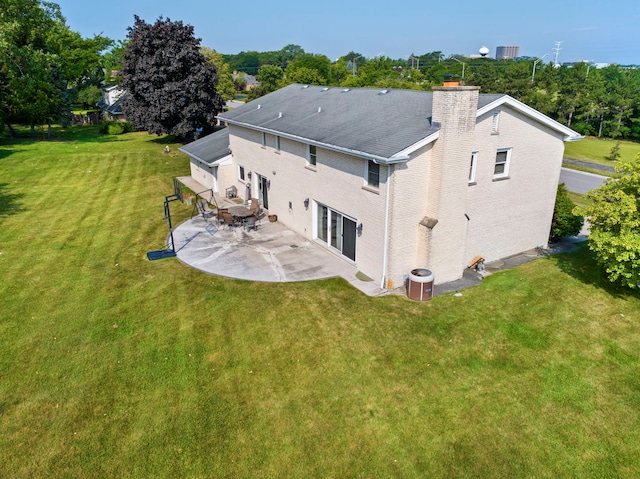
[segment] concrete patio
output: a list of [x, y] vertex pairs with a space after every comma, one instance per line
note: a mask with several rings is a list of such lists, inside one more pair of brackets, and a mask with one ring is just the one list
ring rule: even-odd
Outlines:
[[378, 285], [359, 274], [355, 266], [341, 259], [322, 246], [288, 229], [281, 222], [270, 222], [267, 217], [263, 218], [256, 230], [247, 230], [243, 226], [227, 227], [220, 225], [214, 215], [198, 215], [176, 227], [173, 234], [178, 259], [189, 266], [211, 274], [243, 280], [269, 282], [290, 282], [315, 280], [340, 276], [367, 295], [374, 296], [386, 294]]

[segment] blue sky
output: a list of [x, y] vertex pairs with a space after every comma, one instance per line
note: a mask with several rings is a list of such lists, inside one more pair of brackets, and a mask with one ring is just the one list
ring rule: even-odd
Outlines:
[[498, 45], [519, 45], [521, 55], [540, 57], [546, 54], [545, 62], [555, 59], [555, 41], [561, 41], [558, 62], [585, 60], [606, 63], [640, 64], [640, 3], [636, 0], [538, 0], [525, 3], [517, 0], [494, 0], [490, 2], [463, 0], [399, 0], [395, 1], [365, 0], [325, 0], [317, 2], [282, 0], [208, 2], [203, 0], [112, 0], [97, 3], [86, 0], [53, 0], [60, 5], [69, 26], [86, 37], [101, 33], [113, 39], [125, 39], [135, 13], [150, 24], [162, 16], [194, 26], [196, 36], [202, 39], [202, 45], [216, 49], [220, 53], [279, 50], [287, 44], [299, 44], [306, 52], [324, 54], [333, 60], [353, 50], [367, 57], [382, 55], [394, 58], [406, 58], [412, 53], [417, 55], [440, 50], [447, 56], [457, 53], [467, 55], [475, 53], [485, 44], [493, 57]]

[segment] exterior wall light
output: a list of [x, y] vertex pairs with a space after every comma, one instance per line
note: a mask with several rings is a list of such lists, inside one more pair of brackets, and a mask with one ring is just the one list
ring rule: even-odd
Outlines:
[[304, 201], [304, 205], [305, 209], [308, 209], [310, 201], [309, 198], [306, 198]]
[[252, 176], [252, 172], [250, 170], [247, 174], [248, 179], [250, 180]]
[[359, 237], [362, 233], [363, 228], [363, 224], [361, 222], [356, 228], [356, 230]]

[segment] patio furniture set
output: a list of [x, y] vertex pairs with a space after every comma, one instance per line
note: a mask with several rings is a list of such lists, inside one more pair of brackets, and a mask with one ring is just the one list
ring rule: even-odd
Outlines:
[[219, 208], [217, 211], [217, 216], [219, 223], [226, 227], [232, 227], [243, 226], [245, 230], [252, 229], [257, 230], [260, 220], [264, 214], [257, 199], [253, 198], [251, 199], [250, 207], [240, 206], [231, 206], [227, 208]]

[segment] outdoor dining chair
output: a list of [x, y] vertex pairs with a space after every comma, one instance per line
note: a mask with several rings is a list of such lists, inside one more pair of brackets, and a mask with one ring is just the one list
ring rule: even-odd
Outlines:
[[222, 222], [223, 226], [234, 226], [238, 225], [237, 221], [234, 218], [228, 211], [223, 211], [221, 214], [222, 218]]
[[244, 218], [243, 223], [245, 231], [246, 230], [253, 228], [255, 230], [257, 230], [258, 226], [258, 222], [257, 224], [258, 218], [254, 215]]

